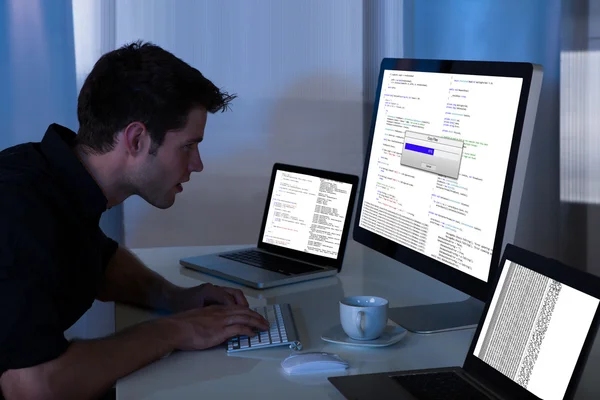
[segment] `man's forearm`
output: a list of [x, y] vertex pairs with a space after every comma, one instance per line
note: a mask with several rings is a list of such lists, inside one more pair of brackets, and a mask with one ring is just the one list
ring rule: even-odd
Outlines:
[[125, 248], [119, 247], [117, 251], [109, 263], [106, 270], [104, 281], [99, 289], [98, 299], [104, 301], [114, 301], [133, 304], [144, 307], [156, 309], [170, 309], [170, 305], [169, 300], [171, 295], [180, 289], [180, 288], [172, 284], [157, 273], [146, 267], [135, 255]]
[[33, 371], [7, 371], [0, 381], [7, 400], [26, 398], [61, 399], [72, 399], [97, 398], [114, 384], [116, 380], [133, 372], [173, 351], [177, 342], [176, 328], [170, 320], [159, 319], [141, 324], [104, 339], [76, 342], [72, 343], [64, 354], [56, 359], [32, 368]]

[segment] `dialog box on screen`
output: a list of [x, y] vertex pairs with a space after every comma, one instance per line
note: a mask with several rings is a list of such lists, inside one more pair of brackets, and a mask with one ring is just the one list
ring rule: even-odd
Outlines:
[[401, 165], [407, 166], [439, 174], [457, 179], [458, 178], [463, 149], [463, 140], [452, 139], [410, 131], [406, 131], [405, 138], [401, 160]]

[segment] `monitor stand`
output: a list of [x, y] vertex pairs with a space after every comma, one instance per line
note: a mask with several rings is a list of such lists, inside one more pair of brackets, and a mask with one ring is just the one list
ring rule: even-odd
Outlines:
[[417, 333], [434, 333], [472, 328], [476, 327], [479, 322], [484, 307], [484, 303], [470, 296], [466, 301], [416, 306], [390, 308], [388, 312], [388, 317], [396, 323], [409, 331]]

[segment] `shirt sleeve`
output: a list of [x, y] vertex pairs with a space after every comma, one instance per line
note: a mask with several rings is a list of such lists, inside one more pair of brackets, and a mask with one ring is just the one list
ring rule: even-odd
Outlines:
[[22, 277], [0, 277], [0, 319], [1, 323], [0, 334], [0, 375], [9, 369], [16, 369], [30, 367], [55, 359], [65, 352], [69, 344], [65, 337], [58, 318], [58, 314], [50, 296], [46, 294], [42, 288], [37, 285], [33, 279], [26, 279]]

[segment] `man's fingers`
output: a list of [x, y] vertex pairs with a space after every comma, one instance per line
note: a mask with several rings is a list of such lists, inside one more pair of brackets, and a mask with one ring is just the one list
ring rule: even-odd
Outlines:
[[249, 304], [247, 300], [242, 291], [238, 289], [228, 288], [222, 288], [231, 295], [235, 299], [235, 303], [241, 305], [245, 306], [249, 306]]
[[231, 315], [226, 318], [225, 321], [226, 326], [237, 325], [244, 325], [244, 326], [256, 328], [261, 330], [265, 330], [269, 328], [268, 323], [262, 319], [262, 317], [258, 314], [254, 315], [244, 314], [234, 314], [236, 315]]
[[208, 313], [223, 320], [228, 325], [235, 323], [229, 321], [238, 321], [232, 318], [239, 316], [245, 316], [247, 321], [253, 320], [252, 326], [264, 330], [269, 329], [269, 322], [261, 315], [255, 311], [245, 306], [239, 305], [214, 305], [208, 306], [202, 309], [195, 309], [191, 315], [195, 315], [200, 318]]
[[213, 305], [208, 307], [220, 310], [230, 315], [238, 315], [240, 314], [245, 315], [249, 315], [257, 318], [262, 321], [268, 325], [268, 321], [261, 315], [257, 312], [245, 306], [240, 305], [236, 304], [237, 305]]
[[223, 292], [222, 301], [223, 299], [222, 304], [227, 305], [233, 305], [237, 304], [235, 297], [227, 291], [225, 291]]
[[246, 336], [253, 337], [257, 334], [252, 329], [245, 325], [228, 325], [223, 332], [225, 337], [223, 341], [236, 336]]
[[237, 304], [235, 302], [235, 298], [225, 290], [225, 288], [209, 283], [207, 283], [203, 285], [204, 287], [204, 292], [205, 300], [208, 304], [212, 303], [216, 304], [229, 305]]
[[[205, 307], [204, 309], [213, 309], [232, 314], [237, 314], [242, 313], [240, 314], [249, 313], [255, 313], [255, 311], [254, 311], [249, 308], [248, 307], [236, 304], [226, 305], [219, 304], [216, 304]], [[197, 310], [201, 310], [203, 309], [199, 309]]]
[[269, 323], [258, 313], [245, 306], [236, 304], [234, 305], [213, 305], [198, 309], [190, 310], [174, 316], [170, 317], [176, 320], [186, 321], [194, 326], [194, 330], [190, 330], [188, 337], [182, 339], [182, 343], [176, 348], [187, 349], [201, 349], [213, 346], [223, 342], [228, 339], [237, 336], [242, 336], [255, 337], [258, 331], [265, 331], [269, 329]]
[[223, 299], [222, 303], [226, 305], [235, 304], [242, 305], [247, 307], [249, 305], [246, 299], [241, 290], [227, 287], [223, 287], [215, 286], [221, 293]]

